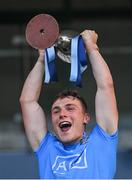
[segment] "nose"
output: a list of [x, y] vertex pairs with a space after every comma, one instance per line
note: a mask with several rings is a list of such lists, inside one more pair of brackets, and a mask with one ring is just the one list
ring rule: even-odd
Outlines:
[[65, 109], [61, 109], [60, 114], [60, 119], [61, 119], [65, 117], [67, 117], [67, 111]]

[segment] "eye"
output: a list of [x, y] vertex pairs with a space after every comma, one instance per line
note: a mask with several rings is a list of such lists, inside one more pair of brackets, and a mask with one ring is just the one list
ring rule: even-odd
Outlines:
[[55, 114], [59, 112], [58, 110], [55, 110], [51, 112], [54, 114]]
[[60, 112], [60, 109], [58, 108], [56, 108], [51, 111], [53, 112], [51, 113], [56, 114]]
[[68, 106], [67, 109], [68, 111], [72, 111], [76, 109], [75, 108], [74, 106]]

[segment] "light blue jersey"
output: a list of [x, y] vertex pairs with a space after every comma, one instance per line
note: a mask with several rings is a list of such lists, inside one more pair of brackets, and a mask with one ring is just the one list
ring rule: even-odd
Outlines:
[[117, 132], [111, 136], [104, 131], [99, 125], [96, 125], [92, 132], [91, 132], [89, 137], [85, 134], [83, 139], [82, 141], [75, 144], [69, 145], [63, 145], [55, 136], [48, 132], [41, 143], [39, 147], [35, 152], [38, 158], [40, 178], [43, 179], [107, 179], [111, 179], [114, 177], [116, 168], [116, 161], [117, 143], [118, 137]]

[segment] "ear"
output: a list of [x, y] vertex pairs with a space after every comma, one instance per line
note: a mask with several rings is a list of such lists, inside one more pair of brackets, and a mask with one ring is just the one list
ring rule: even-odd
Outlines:
[[90, 121], [91, 120], [90, 115], [89, 113], [85, 113], [84, 122], [86, 124], [88, 124]]

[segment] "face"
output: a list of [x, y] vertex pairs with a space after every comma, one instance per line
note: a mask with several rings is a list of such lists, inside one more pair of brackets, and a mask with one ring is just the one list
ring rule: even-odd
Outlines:
[[81, 102], [78, 99], [71, 96], [60, 99], [58, 99], [53, 103], [51, 112], [52, 118], [52, 122], [54, 130], [59, 139], [65, 144], [69, 144], [80, 140], [82, 137], [84, 130], [84, 124], [87, 124], [90, 118], [86, 112], [84, 112]]

